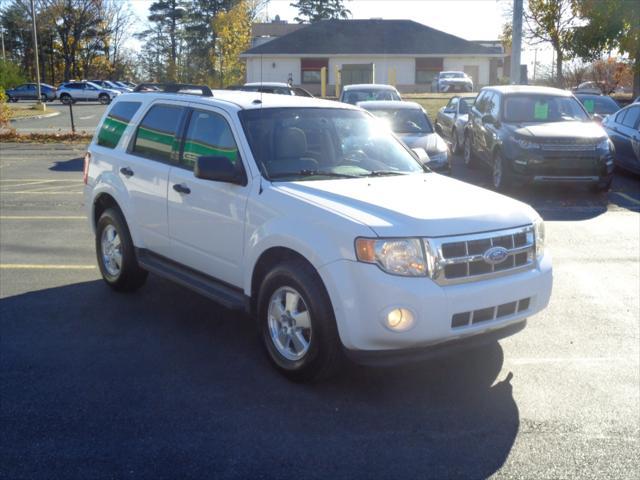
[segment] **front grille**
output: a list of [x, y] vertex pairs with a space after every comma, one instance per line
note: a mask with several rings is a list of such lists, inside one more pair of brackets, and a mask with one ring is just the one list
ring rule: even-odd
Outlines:
[[[484, 279], [532, 268], [535, 262], [535, 243], [533, 226], [526, 226], [514, 229], [448, 238], [427, 239], [428, 244], [436, 258], [434, 280], [439, 284], [443, 285]], [[485, 254], [495, 247], [503, 247], [506, 251], [506, 255], [503, 261], [495, 263], [486, 258]]]
[[451, 321], [451, 328], [457, 328], [472, 325], [497, 319], [524, 312], [529, 309], [530, 303], [530, 298], [524, 298], [519, 300], [491, 307], [484, 308], [472, 311], [462, 312], [454, 314]]
[[591, 138], [543, 138], [535, 140], [539, 143], [542, 150], [553, 151], [595, 151], [598, 143]]

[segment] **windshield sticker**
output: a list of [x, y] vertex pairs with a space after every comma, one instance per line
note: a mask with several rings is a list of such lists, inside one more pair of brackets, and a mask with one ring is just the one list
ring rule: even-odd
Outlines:
[[548, 103], [536, 102], [534, 108], [534, 119], [537, 120], [547, 120], [548, 118], [548, 113], [549, 107]]
[[593, 113], [595, 109], [595, 103], [593, 99], [585, 99], [583, 104], [588, 113]]

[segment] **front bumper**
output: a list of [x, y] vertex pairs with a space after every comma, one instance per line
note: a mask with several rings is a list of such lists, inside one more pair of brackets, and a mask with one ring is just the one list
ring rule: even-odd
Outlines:
[[[319, 271], [330, 296], [341, 340], [346, 350], [365, 354], [377, 351], [387, 351], [434, 347], [440, 343], [474, 336], [519, 323], [548, 306], [552, 286], [551, 256], [547, 253], [532, 270], [486, 280], [454, 285], [441, 286], [426, 277], [415, 278], [394, 276], [382, 271], [374, 265], [345, 260], [336, 261], [322, 267]], [[453, 316], [460, 313], [490, 308], [516, 301], [529, 298], [527, 308], [501, 317], [457, 327], [452, 326]], [[396, 308], [405, 308], [411, 311], [415, 318], [415, 324], [409, 330], [401, 332], [391, 331], [383, 323], [388, 312]]]
[[521, 151], [511, 157], [510, 168], [513, 179], [526, 183], [601, 183], [610, 180], [613, 174], [614, 164], [613, 156], [609, 153], [583, 153], [525, 152]]

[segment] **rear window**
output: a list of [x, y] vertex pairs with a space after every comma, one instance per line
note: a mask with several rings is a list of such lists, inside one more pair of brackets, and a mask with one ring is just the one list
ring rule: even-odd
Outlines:
[[123, 102], [122, 101], [114, 104], [107, 115], [98, 134], [97, 144], [109, 148], [115, 148], [131, 120], [139, 108], [141, 104], [140, 102]]
[[393, 90], [373, 89], [363, 89], [361, 90], [349, 90], [344, 93], [344, 102], [354, 104], [364, 101], [400, 101], [401, 99], [399, 95]]

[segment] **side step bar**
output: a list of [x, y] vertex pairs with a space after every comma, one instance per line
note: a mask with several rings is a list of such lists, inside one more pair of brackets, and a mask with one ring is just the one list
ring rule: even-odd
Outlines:
[[139, 266], [150, 272], [175, 282], [196, 292], [216, 302], [228, 309], [249, 311], [250, 301], [242, 290], [228, 285], [214, 278], [165, 258], [145, 249], [135, 249]]

